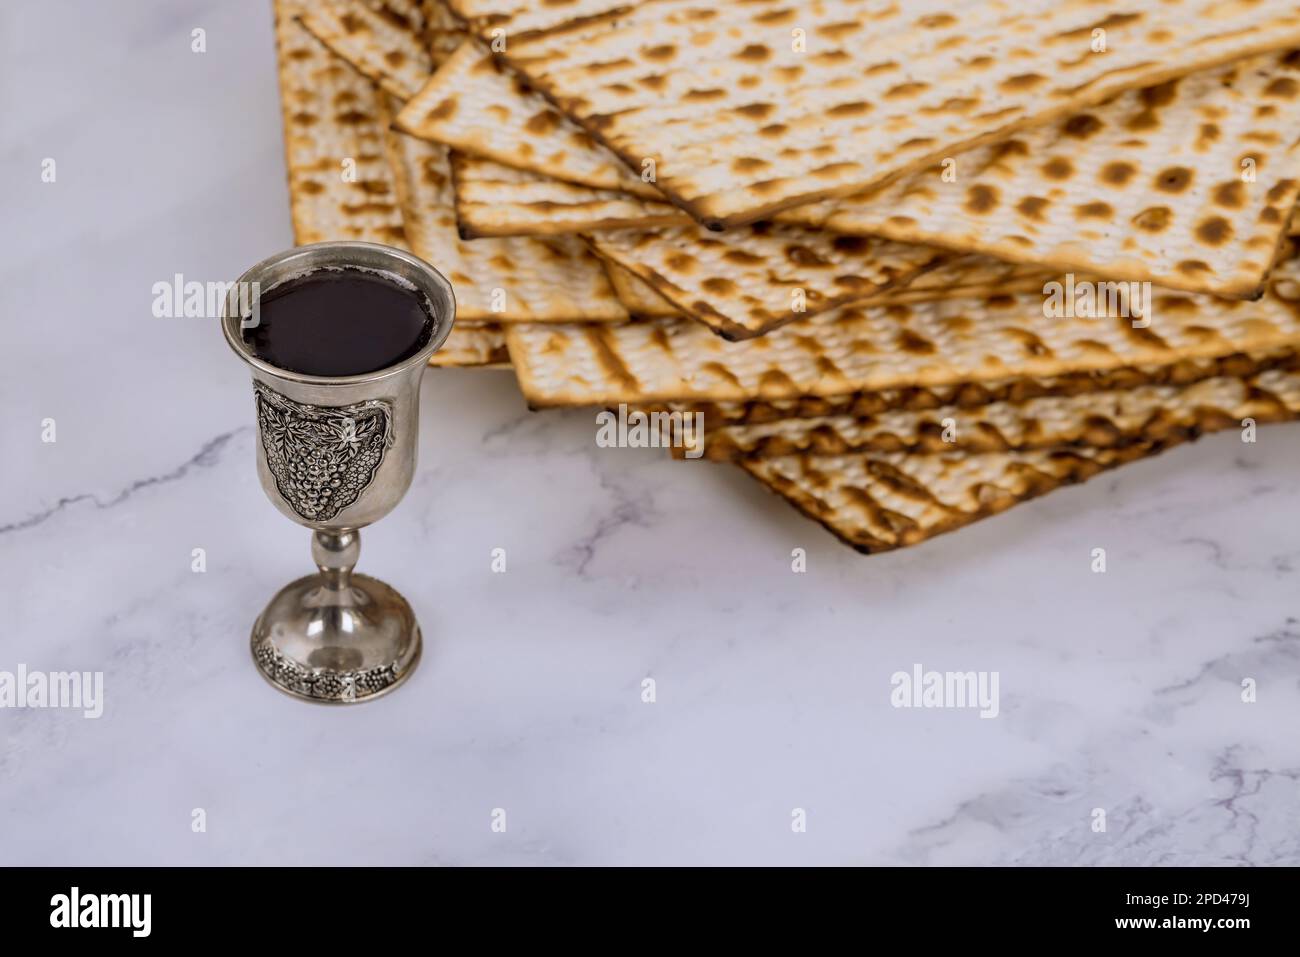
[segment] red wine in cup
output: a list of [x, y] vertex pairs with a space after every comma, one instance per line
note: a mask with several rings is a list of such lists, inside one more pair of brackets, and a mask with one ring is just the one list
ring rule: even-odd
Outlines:
[[317, 270], [273, 286], [259, 297], [259, 322], [242, 333], [254, 355], [277, 368], [308, 375], [337, 377], [369, 373], [394, 365], [418, 353], [428, 342], [434, 327], [428, 304], [421, 294], [377, 272], [352, 268]]

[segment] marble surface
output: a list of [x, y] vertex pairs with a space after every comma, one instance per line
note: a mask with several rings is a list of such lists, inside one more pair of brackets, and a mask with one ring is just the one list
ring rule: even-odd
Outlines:
[[[772, 864], [1300, 864], [1300, 535], [1300, 429], [1269, 426], [1252, 446], [1227, 433], [1069, 489], [916, 549], [864, 559], [732, 468], [596, 446], [591, 413], [528, 413], [508, 372], [432, 371], [425, 380], [420, 473], [404, 504], [366, 534], [361, 566], [411, 597], [428, 638], [425, 660], [407, 686], [383, 701], [348, 710], [306, 706], [269, 690], [248, 659], [247, 629], [272, 590], [309, 569], [308, 535], [276, 514], [256, 482], [249, 382], [210, 320], [153, 318], [151, 285], [174, 276], [219, 281], [290, 242], [269, 14], [263, 2], [19, 3], [0, 8], [4, 328], [0, 429], [0, 669], [103, 671], [105, 712], [97, 721], [72, 710], [0, 709], [0, 864]], [[891, 707], [891, 676], [912, 668], [999, 673], [1000, 713]], [[208, 53], [189, 51], [193, 28], [206, 29]], [[807, 572], [791, 573], [791, 549], [807, 549]], [[492, 573], [492, 549], [506, 548], [507, 572]], [[1089, 569], [1096, 547], [1107, 549], [1106, 574]], [[40, 181], [44, 158], [57, 160], [55, 183]], [[192, 571], [193, 548], [206, 550], [206, 572]], [[42, 442], [43, 420], [55, 420], [57, 442]], [[1245, 678], [1257, 683], [1256, 702], [1241, 701]], [[494, 808], [506, 810], [506, 831], [492, 830]], [[655, 679], [656, 701], [642, 702], [645, 678]]]

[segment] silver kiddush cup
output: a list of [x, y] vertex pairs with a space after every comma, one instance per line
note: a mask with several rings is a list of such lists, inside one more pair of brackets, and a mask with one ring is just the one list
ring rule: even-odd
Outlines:
[[292, 582], [275, 595], [252, 627], [251, 648], [258, 669], [273, 685], [294, 696], [316, 702], [351, 703], [369, 700], [393, 690], [410, 675], [421, 655], [421, 632], [409, 603], [386, 583], [352, 572], [360, 550], [359, 530], [381, 519], [399, 503], [411, 484], [417, 459], [418, 401], [422, 371], [452, 329], [456, 305], [450, 283], [430, 265], [406, 251], [369, 242], [339, 241], [297, 247], [268, 258], [246, 271], [235, 288], [267, 292], [285, 281], [325, 268], [368, 269], [426, 296], [434, 325], [428, 342], [417, 354], [377, 371], [351, 376], [313, 376], [281, 369], [255, 356], [241, 333], [251, 314], [230, 295], [221, 321], [226, 342], [251, 368], [257, 423], [257, 471], [267, 496], [286, 517], [313, 530], [312, 556], [320, 572]]

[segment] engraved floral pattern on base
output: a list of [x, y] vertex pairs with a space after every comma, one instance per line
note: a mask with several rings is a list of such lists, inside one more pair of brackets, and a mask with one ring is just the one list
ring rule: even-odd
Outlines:
[[358, 700], [378, 693], [397, 681], [399, 674], [394, 664], [370, 669], [335, 672], [310, 670], [280, 654], [271, 643], [267, 642], [256, 647], [254, 654], [256, 662], [262, 670], [275, 684], [300, 694], [319, 699], [335, 701], [349, 701]]
[[391, 430], [392, 416], [390, 404], [379, 399], [342, 407], [322, 407], [296, 402], [255, 381], [258, 424], [267, 465], [282, 499], [301, 517], [310, 522], [327, 522], [356, 501], [373, 479], [387, 449], [392, 443]]

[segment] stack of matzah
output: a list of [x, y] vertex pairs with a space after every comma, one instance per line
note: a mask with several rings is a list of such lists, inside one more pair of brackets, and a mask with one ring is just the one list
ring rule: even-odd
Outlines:
[[299, 242], [350, 237], [404, 244], [448, 275], [456, 289], [459, 319], [439, 365], [512, 364], [530, 405], [615, 407], [703, 416], [705, 458], [733, 462], [854, 546], [869, 552], [913, 543], [1211, 430], [1300, 416], [1300, 260], [1286, 238], [1300, 186], [1300, 5], [1264, 0], [1016, 0], [822, 0], [793, 4], [772, 0], [275, 0], [294, 226]]

